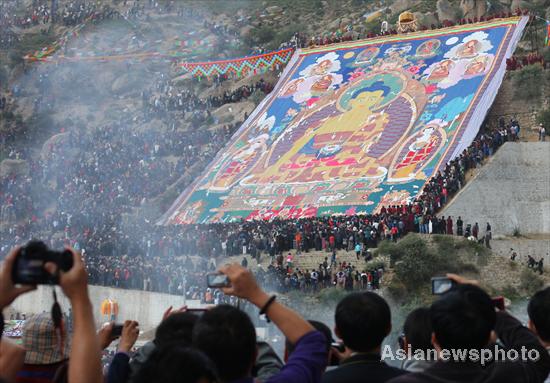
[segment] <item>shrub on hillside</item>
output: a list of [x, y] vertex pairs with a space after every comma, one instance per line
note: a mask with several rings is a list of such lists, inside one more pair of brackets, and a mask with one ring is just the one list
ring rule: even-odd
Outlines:
[[385, 261], [383, 260], [375, 259], [377, 260], [372, 260], [366, 263], [364, 267], [365, 270], [377, 270], [381, 268], [385, 270], [387, 266]]
[[338, 288], [325, 288], [320, 291], [318, 295], [318, 299], [323, 305], [332, 304], [336, 304], [342, 300], [345, 296], [349, 294], [349, 292], [345, 290]]
[[519, 70], [514, 72], [513, 73], [514, 94], [516, 98], [521, 99], [531, 100], [540, 98], [541, 94], [541, 85], [544, 81], [543, 76], [543, 69], [541, 65], [535, 64], [537, 65], [532, 65], [526, 66]]
[[49, 45], [57, 38], [53, 30], [49, 29], [44, 31], [36, 32], [26, 33], [21, 36], [21, 38], [10, 51], [9, 57], [11, 66], [14, 67], [24, 61], [23, 57], [27, 54], [40, 50]]
[[6, 68], [2, 65], [2, 60], [0, 60], [0, 87], [7, 87], [8, 77], [8, 72]]
[[418, 235], [414, 234], [410, 234], [397, 243], [389, 241], [382, 241], [378, 247], [378, 253], [382, 255], [388, 255], [390, 259], [390, 267], [393, 267], [396, 263], [398, 261], [408, 254], [415, 256], [420, 256], [428, 250], [425, 241]]
[[256, 27], [249, 32], [245, 37], [245, 43], [250, 46], [259, 45], [265, 45], [273, 41], [276, 35], [275, 31], [271, 26], [263, 25], [265, 26]]
[[542, 278], [531, 270], [526, 268], [520, 273], [520, 282], [521, 286], [525, 291], [528, 295], [532, 295], [544, 287], [544, 282]]
[[545, 47], [542, 52], [542, 55], [545, 62], [550, 62], [550, 47]]
[[406, 297], [407, 293], [407, 289], [405, 285], [397, 278], [393, 278], [390, 282], [386, 284], [386, 287], [389, 294], [394, 298], [398, 300], [402, 300], [405, 295]]
[[501, 295], [513, 301], [514, 300], [519, 299], [521, 296], [516, 287], [515, 287], [511, 285], [506, 285], [501, 291]]
[[438, 257], [431, 251], [426, 251], [421, 254], [415, 254], [413, 250], [410, 252], [405, 252], [404, 256], [395, 264], [395, 274], [408, 290], [416, 290], [421, 286], [426, 284], [432, 276], [436, 275], [441, 269]]
[[[408, 292], [418, 291], [418, 289], [428, 287], [431, 277], [451, 273], [463, 273], [476, 274], [480, 271], [475, 264], [464, 261], [460, 254], [479, 255], [481, 251], [477, 244], [450, 236], [442, 235], [431, 235], [432, 245], [428, 246], [427, 241], [424, 237], [414, 234], [410, 234], [398, 243], [383, 243], [380, 252], [390, 256], [390, 265], [394, 265], [395, 276], [405, 287]], [[479, 256], [478, 260], [488, 258]]]

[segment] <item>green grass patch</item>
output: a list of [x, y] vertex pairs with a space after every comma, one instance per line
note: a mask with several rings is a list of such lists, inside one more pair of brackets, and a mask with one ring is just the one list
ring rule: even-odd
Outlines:
[[536, 64], [527, 66], [517, 71], [513, 72], [512, 79], [514, 87], [514, 94], [517, 99], [536, 100], [540, 99], [542, 92], [542, 85], [545, 81], [543, 74], [543, 69], [541, 65]]
[[431, 278], [449, 273], [466, 274], [478, 274], [480, 262], [486, 263], [488, 258], [486, 249], [476, 243], [452, 236], [440, 235], [423, 236], [416, 234], [409, 234], [402, 240], [396, 243], [385, 241], [380, 244], [379, 253], [390, 257], [390, 265], [394, 271], [394, 277], [387, 287], [392, 296], [404, 299], [420, 295], [429, 291]]

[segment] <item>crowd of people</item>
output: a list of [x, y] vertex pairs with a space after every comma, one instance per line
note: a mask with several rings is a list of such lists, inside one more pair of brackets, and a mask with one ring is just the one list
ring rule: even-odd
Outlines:
[[[528, 307], [529, 329], [493, 303], [488, 294], [473, 282], [451, 275], [456, 285], [428, 308], [412, 311], [404, 326], [403, 351], [432, 351], [442, 357], [443, 350], [457, 348], [472, 351], [489, 348], [496, 333], [501, 348], [514, 351], [524, 347], [537, 352], [538, 360], [496, 362], [488, 366], [460, 361], [419, 363], [410, 356], [399, 370], [381, 361], [383, 341], [391, 330], [391, 311], [385, 300], [375, 293], [384, 277], [384, 267], [363, 262], [372, 260], [369, 250], [383, 241], [395, 241], [410, 232], [466, 236], [481, 240], [490, 248], [491, 227], [488, 222], [483, 236], [478, 224], [466, 223], [459, 217], [438, 217], [438, 211], [466, 184], [468, 171], [479, 166], [505, 142], [518, 140], [520, 128], [516, 120], [500, 121], [495, 127], [483, 129], [471, 146], [428, 181], [421, 194], [408, 204], [382, 207], [378, 212], [362, 216], [328, 217], [161, 227], [149, 218], [132, 218], [133, 210], [146, 207], [174, 184], [176, 195], [194, 180], [232, 136], [240, 122], [209, 130], [205, 126], [214, 119], [211, 109], [248, 98], [257, 90], [268, 94], [274, 85], [263, 81], [204, 99], [189, 91], [176, 88], [162, 75], [152, 88], [142, 93], [142, 124], [157, 119], [164, 121], [160, 129], [137, 129], [127, 122], [136, 117], [131, 111], [121, 111], [117, 120], [93, 129], [76, 124], [58, 133], [36, 157], [29, 148], [15, 145], [17, 131], [1, 131], [0, 141], [12, 160], [26, 160], [27, 171], [0, 177], [0, 256], [33, 237], [41, 238], [52, 248], [72, 247], [73, 266], [69, 271], [58, 273], [51, 263], [45, 268], [57, 277], [72, 306], [71, 326], [63, 326], [62, 319], [48, 313], [26, 319], [22, 348], [0, 339], [0, 382], [176, 382], [333, 382], [386, 381], [399, 382], [442, 381], [484, 381], [544, 382], [550, 371], [550, 289], [535, 293]], [[131, 319], [124, 323], [117, 350], [104, 375], [101, 366], [102, 351], [115, 339], [113, 323], [96, 334], [87, 283], [172, 294], [217, 305], [199, 317], [190, 312], [167, 313], [155, 333], [155, 340], [133, 353], [140, 325]], [[70, 27], [98, 14], [98, 2], [70, 1], [50, 16], [50, 2], [35, 0], [24, 16], [14, 12], [21, 4], [20, 0], [0, 2], [0, 47], [9, 47], [18, 36], [9, 32], [13, 26], [26, 28], [56, 19]], [[268, 291], [308, 293], [331, 287], [365, 291], [351, 293], [338, 304], [334, 314], [336, 335], [341, 341], [334, 348], [332, 331], [320, 322], [307, 321], [264, 292]], [[233, 304], [238, 297], [268, 317], [288, 339], [284, 364], [266, 342], [257, 342], [252, 319]], [[16, 287], [11, 279], [17, 251], [12, 251], [4, 261], [0, 273], [0, 312], [33, 286]], [[218, 258], [239, 255], [243, 265], [221, 267], [231, 286], [221, 289], [207, 288], [205, 274], [219, 269]], [[300, 255], [312, 251], [327, 254], [317, 267], [304, 268], [297, 266]], [[352, 33], [313, 38], [311, 44], [318, 45], [350, 40]], [[269, 267], [255, 269], [255, 276], [247, 267], [249, 258], [269, 257]], [[126, 16], [147, 17], [144, 3], [134, 2]], [[170, 12], [174, 4], [149, 0], [148, 7]], [[357, 265], [339, 261], [338, 253], [355, 252]], [[205, 23], [216, 34], [233, 36], [226, 26]], [[177, 121], [191, 115], [192, 130], [179, 130]], [[297, 33], [289, 44], [306, 45], [309, 39]], [[528, 259], [529, 267], [541, 272], [543, 263]], [[100, 15], [120, 17], [120, 13], [104, 7]], [[46, 110], [47, 99], [38, 98], [36, 111]], [[47, 79], [37, 86], [47, 95]], [[0, 110], [10, 108], [2, 96]]]
[[285, 259], [282, 255], [278, 255], [276, 263], [270, 264], [265, 272], [261, 267], [256, 271], [255, 275], [261, 285], [273, 291], [285, 293], [293, 290], [308, 293], [314, 293], [324, 288], [336, 287], [347, 291], [360, 290], [375, 290], [379, 289], [384, 270], [382, 264], [378, 268], [374, 267], [363, 268], [361, 272], [356, 266], [342, 262], [337, 262], [336, 257], [334, 252], [329, 265], [327, 256], [317, 269], [301, 269], [293, 265], [294, 257], [289, 253]]
[[539, 52], [533, 52], [521, 57], [515, 56], [515, 55], [508, 59], [507, 60], [507, 71], [513, 71], [522, 69], [522, 68], [530, 65], [539, 64], [545, 67], [546, 64], [544, 58]]
[[[145, 382], [234, 383], [241, 382], [352, 383], [365, 381], [399, 383], [430, 382], [548, 382], [550, 370], [550, 287], [533, 294], [527, 307], [528, 322], [526, 326], [510, 314], [500, 300], [493, 298], [476, 282], [451, 273], [446, 275], [452, 283], [429, 307], [417, 307], [407, 315], [398, 344], [394, 345], [385, 343], [392, 330], [392, 309], [383, 297], [373, 292], [352, 292], [340, 300], [334, 311], [334, 340], [332, 330], [319, 320], [307, 320], [264, 291], [249, 270], [234, 263], [218, 269], [230, 283], [221, 289], [226, 295], [245, 301], [244, 309], [224, 303], [205, 309], [200, 316], [185, 307], [175, 310], [168, 308], [155, 331], [154, 339], [136, 348], [140, 332], [140, 324], [128, 317], [120, 327], [111, 322], [96, 330], [84, 262], [76, 250], [70, 249], [73, 267], [61, 273], [53, 262], [43, 266], [57, 281], [70, 302], [72, 317], [69, 327], [55, 302], [51, 313], [46, 312], [26, 318], [22, 331], [22, 346], [17, 345], [4, 338], [0, 338], [0, 382], [51, 382], [108, 383]], [[35, 289], [33, 285], [15, 286], [12, 277], [18, 250], [12, 250], [0, 270], [0, 313], [19, 296]], [[284, 357], [280, 358], [269, 342], [258, 340], [255, 325], [257, 312], [279, 329], [285, 338]], [[118, 339], [116, 351], [105, 369], [102, 365], [106, 349]]]
[[[178, 257], [195, 255], [210, 257], [249, 254], [258, 258], [264, 253], [270, 256], [276, 269], [275, 257], [289, 251], [325, 250], [332, 252], [343, 250], [359, 252], [361, 259], [366, 259], [368, 250], [384, 239], [395, 240], [411, 231], [423, 233], [448, 233], [449, 218], [436, 218], [437, 211], [464, 185], [466, 171], [478, 165], [505, 141], [517, 139], [520, 127], [516, 122], [483, 132], [466, 151], [430, 180], [417, 200], [408, 205], [384, 207], [379, 213], [361, 217], [322, 217], [299, 220], [190, 226], [183, 229], [156, 227], [151, 221], [125, 222], [125, 217], [137, 207], [142, 207], [165, 191], [169, 185], [176, 183], [178, 193], [196, 177], [233, 134], [239, 124], [230, 124], [215, 130], [203, 128], [213, 119], [210, 110], [221, 105], [242, 100], [258, 90], [267, 94], [274, 86], [262, 80], [221, 95], [201, 99], [189, 90], [177, 88], [162, 73], [152, 88], [142, 93], [143, 123], [157, 117], [164, 120], [166, 128], [138, 130], [126, 122], [133, 117], [131, 112], [121, 113], [118, 120], [91, 130], [81, 126], [72, 127], [50, 142], [40, 159], [35, 159], [27, 148], [10, 146], [8, 158], [28, 160], [29, 175], [9, 175], [2, 178], [1, 210], [0, 215], [4, 224], [0, 231], [0, 247], [4, 250], [33, 237], [42, 238], [53, 248], [71, 245], [81, 249], [94, 270], [93, 283], [174, 293], [178, 293], [180, 274], [174, 266]], [[373, 279], [374, 272], [366, 270], [348, 270], [344, 268], [331, 273], [321, 270], [314, 270], [325, 278], [330, 274], [331, 285], [363, 286], [362, 273]], [[283, 269], [273, 273], [282, 288], [306, 286], [308, 271]], [[177, 120], [185, 117], [191, 113], [191, 122], [196, 128], [184, 131], [177, 128]], [[16, 142], [17, 131], [2, 131], [2, 145]], [[42, 94], [48, 94], [50, 80], [41, 74], [38, 84]], [[108, 255], [125, 254], [124, 261], [109, 261]], [[301, 33], [292, 38], [302, 45], [307, 39]], [[158, 273], [143, 273], [151, 264], [158, 267]], [[169, 259], [155, 265], [154, 256]], [[74, 12], [80, 5], [76, 2], [68, 5]], [[40, 101], [36, 105], [49, 105], [50, 101]], [[79, 147], [79, 151], [70, 151], [69, 147]], [[456, 221], [458, 236], [461, 231]], [[49, 208], [54, 202], [56, 209]]]
[[[137, 117], [140, 124], [157, 118], [164, 122], [162, 128], [140, 129], [128, 122], [137, 119], [132, 111], [122, 111], [109, 124], [92, 129], [80, 124], [64, 128], [55, 140], [50, 140], [38, 159], [27, 146], [15, 146], [21, 131], [1, 131], [0, 138], [3, 147], [8, 147], [8, 158], [28, 161], [27, 174], [10, 174], [0, 178], [0, 218], [4, 224], [0, 229], [0, 248], [4, 250], [35, 237], [42, 238], [53, 248], [71, 245], [83, 251], [94, 272], [93, 283], [179, 294], [181, 274], [178, 267], [179, 257], [198, 256], [207, 258], [247, 254], [259, 259], [263, 254], [270, 255], [274, 269], [284, 266], [274, 274], [280, 288], [313, 286], [305, 282], [311, 277], [312, 270], [291, 270], [275, 259], [292, 250], [299, 253], [313, 250], [334, 253], [340, 251], [355, 251], [360, 259], [368, 259], [368, 249], [375, 247], [382, 240], [396, 240], [409, 232], [465, 235], [470, 224], [472, 238], [482, 239], [472, 222], [463, 224], [460, 217], [438, 217], [437, 213], [464, 185], [468, 170], [477, 167], [504, 142], [517, 140], [520, 125], [514, 119], [507, 124], [503, 119], [496, 127], [483, 129], [471, 146], [430, 180], [416, 200], [406, 205], [384, 207], [375, 214], [347, 217], [315, 217], [298, 220], [282, 220], [188, 226], [183, 228], [156, 227], [152, 219], [135, 221], [129, 217], [136, 208], [143, 208], [163, 194], [170, 185], [175, 185], [175, 194], [179, 193], [195, 179], [239, 127], [239, 122], [212, 129], [206, 127], [218, 123], [210, 110], [225, 104], [241, 101], [257, 91], [269, 93], [274, 85], [263, 80], [218, 95], [201, 98], [193, 91], [176, 86], [161, 73], [151, 87], [142, 92], [142, 116]], [[335, 286], [364, 286], [361, 275], [374, 280], [374, 271], [343, 268], [339, 270], [313, 270]], [[50, 94], [51, 79], [41, 73], [36, 84], [40, 91], [35, 112], [47, 110], [57, 101]], [[78, 18], [90, 13], [96, 6], [76, 1], [67, 4], [58, 12]], [[298, 32], [292, 39], [297, 44], [307, 44], [306, 36]], [[218, 25], [207, 22], [206, 26], [220, 33], [229, 32]], [[179, 129], [182, 118], [190, 121], [191, 129]], [[136, 7], [162, 7], [154, 1]], [[108, 260], [114, 254], [124, 254], [124, 260]], [[154, 273], [143, 273], [150, 265], [159, 269]], [[334, 34], [333, 39], [344, 39], [347, 34]], [[172, 12], [168, 3], [162, 12]]]
[[[28, 28], [40, 24], [46, 24], [51, 21], [51, 17], [50, 2], [43, 0], [36, 0], [27, 7], [24, 7], [24, 2], [20, 0], [5, 0], [0, 5], [0, 25], [4, 28], [16, 27], [23, 28]], [[25, 11], [21, 11], [23, 7]]]
[[[4, 250], [33, 237], [43, 238], [52, 249], [70, 245], [83, 251], [94, 275], [91, 281], [103, 285], [180, 294], [182, 275], [192, 281], [200, 281], [203, 276], [193, 278], [194, 270], [180, 269], [181, 257], [200, 256], [207, 259], [248, 254], [257, 260], [268, 255], [273, 266], [270, 270], [269, 284], [280, 290], [294, 288], [310, 290], [314, 286], [340, 286], [348, 288], [364, 288], [362, 274], [373, 274], [372, 270], [345, 268], [306, 270], [293, 270], [286, 261], [277, 262], [277, 258], [293, 250], [298, 258], [301, 252], [326, 251], [333, 257], [340, 251], [356, 252], [360, 260], [369, 260], [368, 249], [376, 247], [381, 240], [396, 240], [410, 232], [460, 235], [483, 241], [490, 248], [491, 230], [489, 224], [483, 235], [477, 223], [464, 223], [460, 217], [438, 217], [437, 213], [465, 184], [467, 171], [477, 167], [506, 141], [517, 140], [519, 125], [514, 119], [507, 123], [501, 119], [496, 127], [484, 129], [467, 149], [430, 180], [416, 200], [406, 205], [382, 207], [378, 213], [361, 216], [337, 217], [314, 217], [295, 220], [277, 220], [163, 227], [143, 220], [123, 222], [123, 217], [163, 191], [189, 169], [195, 169], [182, 184], [182, 188], [192, 180], [231, 136], [236, 126], [218, 132], [209, 130], [156, 132], [149, 130], [144, 132], [128, 131], [122, 123], [90, 132], [68, 131], [63, 139], [51, 144], [43, 163], [30, 160], [31, 172], [27, 177], [11, 176], [2, 178], [2, 219], [6, 222], [20, 221], [27, 216], [27, 224], [13, 224], [0, 231], [0, 244]], [[49, 185], [49, 191], [57, 195], [58, 209], [40, 215], [50, 202], [43, 198], [37, 199], [29, 190], [42, 194], [37, 185]], [[205, 289], [191, 289], [196, 283], [188, 283], [187, 292], [204, 298]], [[160, 160], [170, 153], [177, 153], [179, 159], [176, 163]], [[317, 281], [327, 280], [329, 284], [311, 282], [312, 270], [317, 274]], [[65, 148], [74, 146], [84, 148], [72, 154]], [[205, 159], [196, 167], [198, 156]], [[202, 267], [203, 274], [211, 268]]]
[[74, 0], [64, 3], [61, 7], [55, 6], [58, 2], [53, 2], [49, 0], [33, 0], [27, 6], [23, 0], [5, 0], [0, 5], [0, 25], [6, 28], [14, 27], [23, 28], [31, 28], [38, 25], [45, 25], [55, 21], [65, 26], [74, 26], [79, 24], [88, 19], [104, 19], [117, 17], [118, 12], [106, 4], [103, 5], [99, 2], [84, 0]]
[[261, 79], [255, 83], [248, 85], [243, 85], [231, 91], [225, 91], [221, 94], [215, 94], [202, 98], [192, 91], [187, 89], [177, 89], [167, 80], [157, 82], [156, 89], [152, 89], [142, 92], [142, 99], [145, 113], [157, 116], [163, 115], [169, 112], [180, 112], [182, 119], [188, 113], [193, 114], [193, 123], [198, 123], [203, 122], [211, 116], [209, 111], [227, 104], [239, 102], [249, 98], [256, 91], [260, 92], [264, 95], [269, 93], [273, 90], [274, 85]]

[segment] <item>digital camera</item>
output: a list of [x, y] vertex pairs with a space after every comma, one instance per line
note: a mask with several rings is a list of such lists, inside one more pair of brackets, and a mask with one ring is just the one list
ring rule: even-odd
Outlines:
[[63, 271], [67, 271], [71, 269], [73, 265], [73, 256], [70, 250], [56, 251], [50, 250], [44, 242], [33, 240], [26, 245], [20, 248], [19, 252], [16, 257], [14, 266], [12, 270], [12, 279], [14, 284], [36, 285], [39, 284], [58, 284], [58, 277], [47, 272], [44, 267], [47, 262], [51, 262], [57, 265], [58, 269]]

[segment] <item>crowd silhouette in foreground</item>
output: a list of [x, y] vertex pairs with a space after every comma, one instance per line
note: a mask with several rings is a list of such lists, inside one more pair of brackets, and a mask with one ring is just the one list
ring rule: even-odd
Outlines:
[[[529, 320], [527, 327], [511, 315], [475, 282], [453, 274], [446, 275], [454, 284], [428, 307], [415, 309], [408, 316], [398, 345], [384, 345], [384, 339], [390, 334], [392, 322], [391, 309], [383, 297], [373, 292], [357, 292], [346, 295], [337, 305], [334, 314], [336, 344], [331, 330], [320, 321], [309, 321], [279, 302], [276, 295], [269, 295], [260, 287], [250, 271], [236, 264], [223, 266], [218, 271], [227, 277], [230, 284], [222, 289], [226, 295], [240, 298], [256, 309], [251, 315], [230, 304], [220, 304], [207, 309], [199, 316], [183, 307], [177, 310], [168, 309], [156, 330], [154, 339], [138, 349], [134, 347], [140, 332], [139, 323], [131, 318], [125, 319], [120, 335], [114, 333], [115, 325], [111, 322], [96, 332], [84, 262], [78, 253], [71, 249], [73, 265], [68, 271], [59, 271], [54, 263], [46, 263], [44, 267], [52, 276], [57, 274], [61, 289], [69, 299], [72, 311], [71, 332], [64, 324], [63, 316], [55, 315], [56, 310], [27, 318], [22, 331], [23, 346], [19, 346], [4, 338], [0, 339], [0, 382], [77, 382], [81, 383], [168, 382], [204, 383], [239, 382], [354, 383], [367, 381], [374, 382], [545, 382], [550, 372], [550, 288], [539, 291], [532, 297], [527, 308]], [[0, 310], [4, 310], [20, 295], [31, 292], [36, 286], [14, 286], [12, 276], [18, 249], [13, 249], [6, 258], [0, 273]], [[268, 342], [258, 341], [252, 316], [259, 312], [276, 326], [286, 338], [284, 361], [279, 357]], [[112, 359], [104, 371], [102, 367], [102, 350], [110, 346], [116, 338], [120, 338]]]

